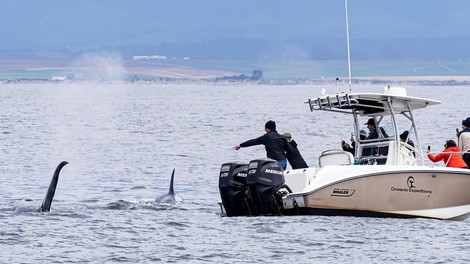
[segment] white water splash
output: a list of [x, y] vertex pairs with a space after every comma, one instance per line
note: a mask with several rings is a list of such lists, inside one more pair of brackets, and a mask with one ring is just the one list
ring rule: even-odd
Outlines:
[[111, 52], [104, 52], [102, 53], [86, 53], [82, 55], [82, 57], [73, 63], [72, 62], [73, 68], [78, 68], [78, 72], [74, 73], [74, 79], [89, 80], [108, 81], [123, 80], [126, 76], [126, 70], [123, 64], [121, 55], [119, 53]]

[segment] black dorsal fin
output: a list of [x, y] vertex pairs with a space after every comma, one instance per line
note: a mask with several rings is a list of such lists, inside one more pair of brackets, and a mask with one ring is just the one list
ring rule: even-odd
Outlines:
[[61, 169], [69, 162], [65, 161], [62, 161], [57, 167], [53, 175], [51, 182], [47, 191], [46, 196], [41, 206], [40, 211], [45, 212], [49, 212], [51, 207], [52, 201], [54, 197], [56, 188], [57, 186], [59, 176]]
[[173, 188], [174, 182], [174, 178], [175, 170], [174, 168], [171, 176], [169, 191], [169, 194], [174, 194], [174, 186]]

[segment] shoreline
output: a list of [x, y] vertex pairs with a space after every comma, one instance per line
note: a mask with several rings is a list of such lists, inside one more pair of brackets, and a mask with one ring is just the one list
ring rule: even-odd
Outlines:
[[[229, 63], [205, 61], [143, 61], [99, 59], [93, 60], [72, 61], [68, 60], [0, 60], [0, 83], [49, 83], [72, 82], [113, 82], [167, 84], [207, 84], [228, 85], [232, 84], [243, 85], [327, 85], [345, 85], [349, 82], [347, 76], [335, 76], [333, 72], [345, 72], [339, 68], [340, 62], [303, 64], [299, 62], [263, 64], [253, 64], [246, 62], [237, 62]], [[359, 63], [362, 72], [352, 77], [352, 84], [371, 85], [434, 85], [455, 86], [470, 85], [470, 76], [456, 73], [464, 73], [470, 70], [469, 67], [460, 66], [459, 71], [453, 72], [437, 72], [419, 73], [412, 70], [406, 71], [396, 71], [404, 67], [412, 69], [410, 65], [398, 64], [380, 71], [374, 71], [380, 64], [369, 62]], [[260, 73], [255, 77], [254, 72]]]
[[[271, 79], [265, 78], [258, 80], [243, 80], [229, 79], [221, 80], [209, 78], [205, 79], [193, 78], [165, 78], [143, 79], [125, 79], [121, 78], [107, 79], [87, 79], [65, 78], [56, 79], [36, 78], [20, 78], [18, 79], [0, 79], [0, 84], [31, 83], [51, 83], [55, 84], [66, 83], [111, 83], [148, 84], [171, 85], [287, 85], [327, 85], [329, 86], [336, 85], [336, 78], [323, 78], [301, 79], [297, 78], [285, 79]], [[428, 86], [470, 86], [470, 76], [376, 76], [372, 77], [360, 77], [352, 78], [352, 85], [405, 85]], [[349, 81], [345, 78], [340, 78], [339, 84], [344, 87]]]

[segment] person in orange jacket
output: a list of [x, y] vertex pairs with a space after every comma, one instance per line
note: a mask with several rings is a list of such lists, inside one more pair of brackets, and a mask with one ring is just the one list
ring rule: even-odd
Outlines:
[[443, 160], [445, 163], [447, 167], [464, 168], [468, 168], [467, 165], [460, 155], [460, 150], [457, 146], [454, 140], [447, 140], [445, 146], [444, 144], [445, 149], [443, 152], [438, 154], [434, 156], [431, 154], [429, 148], [427, 151], [428, 157], [431, 161], [436, 162]]

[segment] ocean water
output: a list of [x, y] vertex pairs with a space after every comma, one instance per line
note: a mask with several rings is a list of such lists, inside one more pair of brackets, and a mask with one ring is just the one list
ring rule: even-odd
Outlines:
[[[295, 263], [331, 263], [335, 262], [362, 263], [467, 263], [470, 249], [469, 220], [457, 222], [426, 219], [403, 219], [307, 216], [271, 217], [221, 217], [218, 205], [218, 175], [221, 163], [232, 161], [246, 161], [266, 156], [262, 146], [233, 150], [233, 145], [264, 134], [264, 123], [271, 118], [277, 122], [279, 132], [291, 131], [308, 165], [317, 166], [318, 157], [323, 150], [338, 148], [342, 139], [347, 140], [352, 129], [352, 116], [327, 113], [311, 113], [304, 100], [318, 96], [324, 87], [329, 93], [337, 91], [334, 86], [168, 85], [107, 83], [86, 83], [22, 84], [0, 84], [0, 180], [0, 263], [230, 263], [275, 263], [287, 261]], [[414, 86], [407, 89], [409, 95], [441, 100], [443, 104], [415, 112], [423, 146], [431, 145], [433, 149], [440, 150], [446, 139], [455, 139], [455, 128], [460, 128], [460, 121], [470, 115], [466, 98], [470, 87], [436, 87]], [[62, 169], [51, 213], [15, 212], [14, 208], [25, 199], [34, 199], [29, 203], [40, 207], [55, 168], [63, 159], [70, 163]], [[157, 195], [167, 192], [171, 173], [175, 169], [175, 190], [185, 201], [172, 206], [152, 204]], [[354, 91], [382, 92], [382, 86], [358, 87]]]

